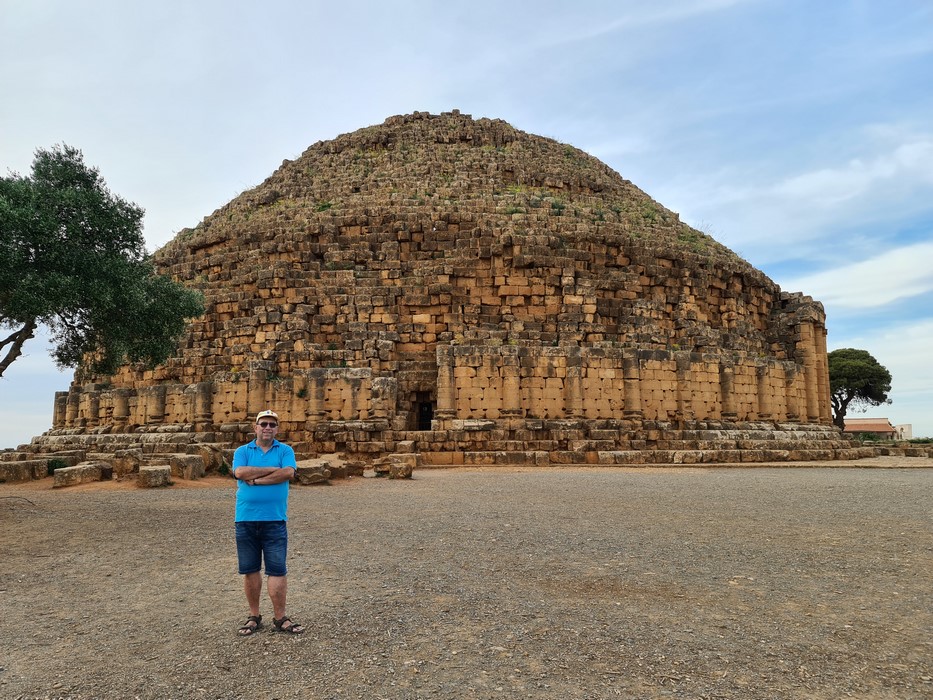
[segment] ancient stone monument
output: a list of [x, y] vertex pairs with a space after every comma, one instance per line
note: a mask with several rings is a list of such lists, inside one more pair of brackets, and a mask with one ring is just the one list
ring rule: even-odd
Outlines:
[[124, 450], [198, 453], [208, 446], [230, 447], [251, 437], [251, 415], [271, 405], [280, 415], [283, 436], [302, 457], [338, 452], [367, 463], [396, 452], [417, 453], [423, 465], [498, 464], [620, 464], [762, 461], [853, 457], [851, 446], [831, 424], [823, 308], [807, 296], [782, 291], [772, 280], [710, 237], [690, 227], [606, 165], [572, 146], [525, 133], [499, 120], [477, 119], [455, 112], [438, 115], [415, 113], [313, 145], [295, 161], [285, 161], [268, 179], [179, 234], [155, 255], [161, 271], [203, 292], [208, 312], [191, 324], [176, 356], [153, 372], [127, 365], [114, 376], [92, 376], [80, 370], [69, 390], [56, 395], [53, 429], [31, 442], [32, 452], [83, 449], [98, 455]]

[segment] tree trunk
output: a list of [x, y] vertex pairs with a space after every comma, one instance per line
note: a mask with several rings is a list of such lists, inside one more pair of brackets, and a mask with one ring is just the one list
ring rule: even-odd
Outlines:
[[0, 341], [0, 348], [9, 345], [6, 355], [0, 358], [0, 377], [2, 377], [4, 372], [10, 364], [18, 358], [22, 353], [22, 348], [26, 341], [34, 337], [35, 332], [37, 325], [35, 319], [26, 322], [23, 327], [13, 333], [2, 341]]
[[836, 395], [830, 397], [833, 410], [833, 422], [840, 430], [844, 430], [845, 426], [845, 418], [848, 406], [853, 397], [851, 395], [843, 397]]

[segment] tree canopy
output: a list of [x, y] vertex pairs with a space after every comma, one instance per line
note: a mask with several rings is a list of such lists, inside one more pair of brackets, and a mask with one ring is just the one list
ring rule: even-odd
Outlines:
[[831, 400], [834, 415], [833, 422], [842, 429], [845, 425], [845, 417], [849, 408], [860, 410], [890, 402], [887, 395], [891, 388], [892, 378], [890, 372], [865, 350], [847, 348], [834, 350], [828, 354]]
[[143, 209], [111, 193], [97, 169], [86, 166], [81, 151], [63, 144], [48, 150], [37, 149], [29, 178], [15, 174], [0, 179], [0, 327], [13, 332], [0, 340], [0, 375], [22, 354], [22, 348], [41, 324], [48, 327], [54, 345], [52, 355], [58, 367], [76, 367], [84, 363], [91, 372], [110, 374], [127, 361], [156, 366], [173, 354], [188, 319], [203, 314], [202, 295], [156, 273], [151, 257], [146, 253], [142, 233]]

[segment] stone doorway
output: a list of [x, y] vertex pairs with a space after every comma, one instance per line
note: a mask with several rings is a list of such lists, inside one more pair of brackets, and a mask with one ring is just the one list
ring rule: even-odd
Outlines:
[[416, 420], [416, 430], [421, 431], [426, 431], [431, 430], [435, 406], [432, 400], [430, 392], [417, 392], [415, 400], [414, 413]]

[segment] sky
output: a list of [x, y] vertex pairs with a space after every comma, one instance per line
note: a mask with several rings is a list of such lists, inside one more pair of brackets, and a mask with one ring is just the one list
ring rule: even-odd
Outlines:
[[[63, 143], [79, 148], [116, 194], [145, 208], [146, 247], [152, 252], [316, 143], [417, 110], [438, 113], [455, 109], [475, 117], [501, 118], [520, 130], [556, 139], [591, 153], [689, 223], [732, 249], [788, 291], [809, 294], [827, 309], [828, 348], [865, 348], [893, 374], [892, 403], [852, 417], [887, 417], [895, 424], [911, 424], [914, 436], [933, 436], [933, 8], [929, 0], [434, 0], [265, 0], [261, 3], [236, 0], [0, 0], [0, 174], [29, 173], [35, 150]], [[67, 391], [73, 372], [58, 372], [48, 354], [48, 340], [38, 337], [0, 379], [0, 448], [16, 446], [50, 429], [55, 391]]]

